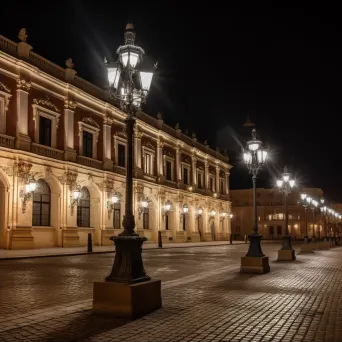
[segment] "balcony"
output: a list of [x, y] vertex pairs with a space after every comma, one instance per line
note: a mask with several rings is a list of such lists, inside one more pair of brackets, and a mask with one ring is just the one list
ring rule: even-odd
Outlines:
[[48, 146], [42, 145], [36, 143], [32, 143], [31, 146], [31, 152], [47, 157], [59, 160], [63, 160], [63, 156], [64, 152], [61, 150], [56, 149]]
[[0, 134], [0, 146], [3, 147], [9, 148], [13, 149], [14, 147], [14, 139], [16, 138], [2, 134]]
[[83, 156], [77, 156], [77, 163], [79, 163], [79, 164], [93, 168], [100, 169], [101, 171], [102, 167], [102, 161], [101, 161], [91, 158]]

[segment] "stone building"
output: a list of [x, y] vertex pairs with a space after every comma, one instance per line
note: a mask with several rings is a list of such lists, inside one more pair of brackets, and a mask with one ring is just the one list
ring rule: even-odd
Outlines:
[[[257, 196], [256, 200], [257, 208], [259, 233], [262, 234], [264, 239], [280, 239], [285, 233], [285, 225], [284, 198], [277, 188], [257, 188]], [[253, 189], [244, 189], [242, 190], [230, 190], [233, 217], [232, 222], [232, 234], [237, 239], [244, 239], [244, 237], [252, 232], [253, 220]], [[294, 238], [302, 239], [305, 234], [305, 208], [298, 202], [300, 199], [300, 193], [304, 192], [319, 201], [323, 196], [323, 190], [316, 188], [307, 188], [305, 189], [295, 189], [288, 195], [288, 207], [289, 229], [290, 235]], [[323, 224], [320, 215], [319, 208], [315, 213], [315, 222], [313, 223], [313, 217], [312, 210], [307, 207], [307, 214], [308, 234], [311, 238], [313, 234], [313, 224], [315, 225], [315, 230], [316, 236], [323, 236]]]
[[[126, 150], [125, 114], [112, 104], [108, 89], [102, 89], [77, 76], [71, 59], [66, 61], [66, 69], [56, 65], [34, 52], [27, 40], [26, 30], [22, 29], [19, 34], [19, 44], [0, 35], [0, 247], [9, 249], [28, 248], [86, 246], [88, 232], [92, 232], [94, 245], [111, 245], [109, 237], [121, 233], [125, 199]], [[194, 134], [190, 137], [182, 133], [178, 126], [174, 129], [164, 123], [161, 114], [156, 119], [140, 111], [137, 115], [134, 140], [134, 208], [137, 232], [151, 241], [156, 241], [159, 229], [164, 242], [206, 241], [227, 239], [230, 233], [229, 171], [231, 167], [227, 156], [198, 142]]]

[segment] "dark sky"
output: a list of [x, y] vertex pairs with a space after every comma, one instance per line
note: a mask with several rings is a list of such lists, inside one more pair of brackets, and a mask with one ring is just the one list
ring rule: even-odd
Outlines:
[[341, 190], [342, 186], [338, 159], [341, 154], [340, 130], [341, 96], [341, 27], [338, 8], [323, 7], [287, 8], [260, 7], [256, 8], [221, 8], [216, 4], [211, 9], [209, 1], [205, 7], [184, 7], [185, 2], [170, 1], [149, 5], [142, 1], [138, 3], [122, 1], [50, 1], [10, 1], [7, 10], [10, 15], [2, 16], [0, 23], [0, 33], [16, 41], [18, 30], [23, 27], [27, 28], [29, 42], [37, 53], [63, 66], [65, 59], [72, 57], [79, 76], [101, 85], [105, 83], [104, 55], [110, 60], [119, 45], [123, 43], [123, 33], [127, 20], [133, 19], [137, 32], [137, 42], [153, 60], [159, 60], [159, 66], [145, 111], [154, 116], [159, 110], [163, 113], [164, 121], [172, 126], [179, 122], [182, 129], [197, 133], [199, 141], [207, 139], [212, 147], [229, 148], [232, 165], [231, 188], [250, 187], [251, 178], [239, 159], [240, 146], [237, 141], [244, 142], [250, 132], [242, 127], [249, 112], [252, 121], [256, 123], [261, 139], [270, 147], [272, 158], [268, 167], [260, 176], [259, 186], [271, 186], [277, 173], [287, 164], [302, 186], [321, 187], [328, 198], [342, 202]]

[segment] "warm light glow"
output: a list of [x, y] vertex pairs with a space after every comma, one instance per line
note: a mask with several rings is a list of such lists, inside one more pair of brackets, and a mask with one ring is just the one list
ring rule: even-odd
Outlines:
[[323, 205], [325, 201], [324, 198], [321, 198], [320, 200]]
[[312, 200], [312, 202], [313, 206], [317, 207], [318, 206], [318, 202], [316, 200]]
[[300, 195], [302, 200], [305, 200], [307, 196], [307, 194], [303, 193], [301, 194]]
[[150, 89], [151, 84], [152, 80], [153, 74], [152, 72], [142, 72], [141, 70], [140, 74], [141, 82], [141, 86], [144, 91], [149, 91]]
[[189, 191], [192, 191], [193, 189], [192, 185], [191, 187], [190, 185], [188, 188]]
[[246, 164], [248, 165], [252, 163], [252, 154], [249, 152], [244, 152], [243, 157]]
[[281, 188], [283, 184], [283, 180], [277, 180], [276, 183], [277, 183], [277, 187]]
[[211, 216], [215, 216], [216, 214], [216, 210], [211, 210], [210, 213]]
[[123, 66], [126, 67], [129, 59], [130, 66], [134, 69], [138, 61], [138, 57], [139, 57], [137, 53], [131, 52], [123, 52], [121, 55]]
[[167, 211], [169, 211], [171, 208], [171, 204], [172, 203], [168, 202], [164, 205], [164, 210]]
[[292, 180], [292, 178], [289, 182], [291, 188], [293, 188], [295, 185], [295, 180]]
[[78, 200], [80, 196], [80, 191], [79, 190], [75, 190], [73, 193], [73, 196], [74, 200]]
[[230, 219], [232, 219], [234, 215], [231, 213], [229, 215]]
[[290, 177], [289, 176], [288, 174], [284, 174], [283, 177], [284, 182], [288, 182]]
[[201, 209], [200, 207], [198, 210], [198, 215], [202, 215], [203, 211], [202, 207]]
[[223, 219], [224, 218], [227, 216], [227, 213], [225, 212], [221, 212], [220, 215]]
[[265, 150], [258, 150], [257, 153], [257, 159], [260, 164], [262, 164], [266, 162], [267, 156], [267, 151]]
[[307, 196], [306, 199], [306, 201], [310, 204], [312, 200], [313, 199], [309, 196]]
[[114, 204], [119, 202], [119, 196], [115, 195], [113, 195], [111, 199], [112, 203]]
[[295, 223], [294, 228], [298, 228], [298, 224], [296, 224]]
[[109, 85], [112, 86], [116, 89], [118, 88], [118, 84], [120, 79], [120, 69], [119, 69], [116, 67], [109, 67], [108, 70], [108, 77]]
[[255, 151], [259, 149], [260, 145], [261, 144], [257, 142], [253, 142], [249, 144], [248, 145], [248, 149], [251, 151]]
[[29, 193], [30, 191], [30, 184], [29, 183], [25, 185], [25, 189], [26, 193]]
[[141, 204], [143, 208], [147, 208], [149, 204], [147, 199], [143, 199], [141, 202]]
[[188, 213], [189, 209], [187, 205], [184, 205], [183, 208], [183, 212], [184, 214]]

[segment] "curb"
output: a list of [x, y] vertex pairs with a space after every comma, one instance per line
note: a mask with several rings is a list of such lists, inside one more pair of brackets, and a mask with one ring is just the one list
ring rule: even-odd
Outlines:
[[[72, 253], [58, 254], [38, 255], [26, 256], [10, 257], [6, 257], [0, 258], [0, 262], [3, 261], [13, 260], [24, 259], [45, 258], [53, 257], [57, 257], [76, 256], [81, 255], [102, 254], [115, 253], [115, 249], [111, 251], [106, 251], [84, 252]], [[230, 243], [224, 244], [220, 243], [222, 244], [215, 244], [199, 246], [172, 246], [164, 247], [160, 248], [157, 246], [150, 248], [144, 249], [143, 247], [143, 252], [151, 250], [173, 249], [180, 248], [200, 248], [207, 247], [228, 246], [239, 245], [243, 245], [246, 243], [236, 243], [231, 245]]]

